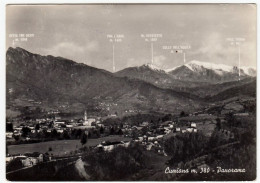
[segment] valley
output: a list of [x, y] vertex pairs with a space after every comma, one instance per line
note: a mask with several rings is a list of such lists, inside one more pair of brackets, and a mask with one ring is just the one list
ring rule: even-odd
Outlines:
[[[165, 174], [165, 169], [186, 169], [190, 171], [200, 171], [205, 169], [215, 170], [219, 166], [228, 167], [228, 163], [237, 166], [243, 166], [248, 170], [255, 166], [246, 164], [246, 156], [251, 163], [255, 160], [248, 156], [254, 152], [256, 111], [256, 82], [255, 71], [249, 69], [242, 71], [242, 75], [239, 79], [237, 71], [234, 67], [227, 67], [221, 66], [222, 70], [215, 65], [215, 70], [210, 68], [207, 64], [195, 61], [168, 71], [159, 69], [149, 64], [138, 67], [132, 67], [113, 73], [60, 57], [43, 56], [29, 52], [21, 48], [9, 48], [7, 52], [6, 71], [7, 80], [6, 87], [6, 120], [7, 166], [8, 172], [6, 177], [10, 180], [91, 180], [95, 181], [102, 180], [222, 180], [228, 179], [224, 173], [216, 174], [212, 172], [206, 175]], [[238, 151], [243, 157], [240, 164], [236, 164], [238, 158], [231, 155], [232, 151]], [[252, 180], [256, 174], [246, 172], [240, 180]], [[44, 176], [36, 177], [31, 175], [32, 171], [36, 173], [47, 172]], [[64, 176], [63, 171], [73, 171], [73, 176]], [[125, 167], [132, 171], [124, 171]], [[232, 174], [231, 180], [236, 176]]]

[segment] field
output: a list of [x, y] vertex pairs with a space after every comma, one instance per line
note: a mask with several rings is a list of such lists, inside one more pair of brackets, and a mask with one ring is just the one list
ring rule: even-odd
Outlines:
[[15, 117], [19, 115], [21, 114], [19, 113], [21, 112], [10, 109], [6, 109], [6, 117], [11, 117], [9, 118]]
[[[50, 147], [53, 150], [48, 153], [52, 153], [53, 155], [60, 156], [68, 154], [72, 151], [73, 151], [82, 147], [82, 146], [79, 139], [75, 140], [61, 140], [45, 142], [30, 144], [12, 145], [8, 146], [8, 152], [10, 155], [17, 154], [22, 154], [35, 152], [44, 153], [48, 152]], [[101, 137], [103, 138], [93, 139], [88, 139], [86, 146], [95, 146], [102, 142], [103, 141], [127, 141], [132, 139], [121, 136], [115, 135], [116, 136]]]
[[182, 117], [178, 119], [182, 122], [198, 122], [211, 120], [215, 120], [217, 117], [213, 115], [206, 114], [202, 114], [204, 115], [192, 116]]
[[212, 121], [209, 121], [205, 122], [201, 122], [197, 123], [197, 127], [198, 131], [201, 131], [205, 136], [210, 137], [214, 130], [216, 126], [216, 123]]

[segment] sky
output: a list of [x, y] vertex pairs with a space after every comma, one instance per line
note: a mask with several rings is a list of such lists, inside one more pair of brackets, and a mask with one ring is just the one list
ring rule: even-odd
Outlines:
[[[20, 47], [37, 54], [58, 56], [70, 59], [74, 61], [110, 71], [113, 71], [113, 44], [114, 46], [114, 59], [116, 71], [129, 67], [140, 66], [151, 62], [153, 56], [153, 64], [163, 69], [169, 69], [184, 64], [184, 54], [173, 49], [173, 54], [169, 50], [161, 49], [165, 46], [189, 45], [191, 49], [183, 50], [185, 53], [186, 62], [193, 60], [238, 66], [239, 48], [240, 46], [240, 58], [241, 66], [245, 66], [256, 67], [256, 6], [252, 4], [190, 4], [138, 5], [102, 4], [100, 5], [91, 4], [87, 5], [8, 5], [6, 9], [6, 50], [10, 47]], [[153, 44], [153, 50], [151, 47], [151, 42], [146, 42], [141, 36], [141, 34], [158, 34], [162, 35]], [[122, 42], [111, 43], [107, 37], [108, 34], [114, 35], [117, 34], [123, 35]], [[239, 45], [234, 45], [226, 38], [245, 38]], [[18, 34], [28, 35], [27, 41]], [[18, 35], [17, 40], [13, 35]]]

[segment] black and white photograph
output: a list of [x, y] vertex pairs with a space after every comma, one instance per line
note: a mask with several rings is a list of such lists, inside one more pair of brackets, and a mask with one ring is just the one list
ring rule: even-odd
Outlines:
[[256, 97], [257, 57], [257, 5], [248, 3], [179, 4], [175, 3], [159, 4], [10, 4], [6, 4], [5, 57], [6, 82], [5, 89], [5, 148], [5, 176], [7, 181], [255, 181], [257, 177], [256, 134]]

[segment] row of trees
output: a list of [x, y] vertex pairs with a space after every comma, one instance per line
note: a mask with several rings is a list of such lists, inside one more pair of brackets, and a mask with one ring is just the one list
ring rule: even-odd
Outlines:
[[[31, 129], [28, 127], [23, 127], [21, 131], [21, 137], [28, 137], [35, 140], [48, 140], [54, 139], [52, 140], [59, 139], [57, 140], [68, 139], [80, 139], [85, 131], [85, 130], [80, 129], [66, 130], [65, 130], [61, 133], [56, 130], [57, 129], [52, 129], [51, 132], [49, 132], [45, 129], [44, 129], [41, 131], [36, 131], [35, 133], [31, 133]], [[88, 138], [96, 138], [100, 137], [100, 135], [104, 133], [104, 129], [102, 126], [101, 128], [93, 129], [89, 129], [88, 132]], [[16, 141], [22, 140], [21, 139], [20, 137], [15, 135], [14, 137]]]

